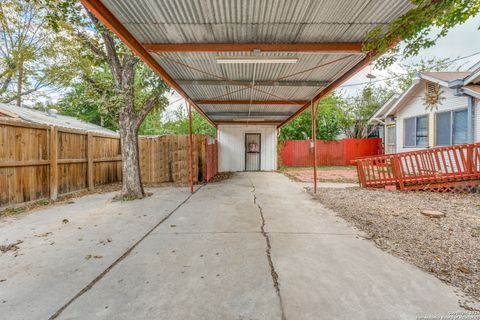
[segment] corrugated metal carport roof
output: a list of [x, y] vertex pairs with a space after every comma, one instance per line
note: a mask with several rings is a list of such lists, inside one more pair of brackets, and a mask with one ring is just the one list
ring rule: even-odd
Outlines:
[[[175, 89], [215, 124], [228, 122], [241, 123], [246, 121], [284, 124], [309, 105], [311, 100], [319, 99], [369, 63], [372, 55], [361, 51], [361, 44], [366, 33], [378, 25], [383, 26], [412, 8], [410, 0], [266, 0], [260, 1], [244, 0], [82, 0], [92, 12], [104, 22]], [[258, 63], [218, 64], [217, 57], [298, 58], [297, 64]]]

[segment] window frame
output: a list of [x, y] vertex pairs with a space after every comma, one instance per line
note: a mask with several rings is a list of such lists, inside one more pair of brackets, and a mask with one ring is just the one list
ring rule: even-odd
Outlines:
[[[403, 118], [403, 148], [427, 148], [429, 147], [430, 127], [430, 114], [426, 113], [428, 114], [425, 114]], [[426, 118], [427, 120], [427, 134], [426, 136], [427, 142], [425, 146], [419, 146], [417, 143], [417, 130], [418, 118]], [[405, 140], [405, 135], [406, 133], [405, 128], [405, 124], [407, 120], [412, 120], [410, 119], [414, 119], [414, 128], [413, 132], [414, 136], [414, 144], [416, 145], [406, 145]]]
[[[454, 113], [467, 111], [466, 112], [468, 113], [468, 107], [464, 107], [466, 108], [462, 108], [449, 110], [438, 112], [435, 113], [435, 128], [434, 132], [435, 136], [435, 146], [452, 146], [462, 144], [464, 143], [454, 143]], [[446, 145], [444, 144], [439, 145], [437, 142], [437, 128], [438, 130], [437, 123], [438, 119], [437, 118], [438, 114], [448, 114], [451, 116], [449, 117], [450, 121], [449, 125], [450, 127], [450, 131], [449, 144]], [[468, 124], [468, 114], [467, 116], [467, 126]]]

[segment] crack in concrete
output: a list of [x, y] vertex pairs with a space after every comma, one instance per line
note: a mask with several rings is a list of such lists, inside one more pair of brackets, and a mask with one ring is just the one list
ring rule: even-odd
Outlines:
[[173, 232], [154, 232], [151, 234], [158, 235], [181, 235], [186, 234], [184, 235], [197, 234], [258, 234], [262, 232], [260, 231], [209, 231], [187, 232], [189, 231], [181, 232], [177, 232], [171, 231]]
[[199, 190], [205, 185], [201, 184], [193, 193], [190, 194], [177, 206], [167, 215], [163, 218], [156, 224], [136, 242], [119, 257], [103, 271], [96, 277], [86, 286], [82, 289], [73, 297], [55, 312], [48, 320], [52, 320], [57, 318], [61, 313], [77, 299], [89, 290], [115, 267], [119, 263], [127, 257], [136, 247], [158, 227], [169, 218]]
[[265, 238], [267, 248], [266, 249], [266, 254], [268, 261], [271, 275], [273, 283], [279, 302], [281, 313], [281, 319], [286, 320], [283, 303], [280, 291], [280, 285], [278, 280], [279, 278], [278, 274], [275, 269], [271, 256], [271, 246], [270, 239], [268, 234], [265, 230], [266, 221], [263, 212], [263, 208], [258, 204], [256, 194], [256, 190], [255, 186], [249, 178], [252, 188], [253, 188], [251, 192], [253, 196], [253, 201], [259, 210], [260, 216], [262, 221], [261, 228], [260, 226], [262, 236]]
[[[153, 232], [152, 235], [179, 235], [214, 234], [261, 234], [263, 231], [181, 231], [177, 232], [173, 231], [169, 232], [167, 231], [165, 232]], [[308, 235], [331, 236], [356, 236], [356, 233], [342, 233], [320, 232], [299, 232], [277, 231], [271, 231], [267, 234], [277, 234], [300, 235]]]

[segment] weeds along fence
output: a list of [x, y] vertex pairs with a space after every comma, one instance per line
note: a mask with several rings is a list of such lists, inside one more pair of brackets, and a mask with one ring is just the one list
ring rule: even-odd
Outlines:
[[[0, 207], [46, 198], [55, 199], [60, 195], [88, 189], [92, 190], [97, 186], [118, 182], [122, 180], [120, 140], [118, 136], [78, 130], [27, 123], [15, 120], [0, 120]], [[140, 162], [142, 181], [149, 184], [172, 182], [187, 184], [189, 177], [189, 144], [187, 135], [172, 136], [139, 137]], [[205, 135], [193, 135], [193, 172], [194, 182], [208, 180], [216, 174], [216, 159], [212, 160], [217, 150], [215, 141], [208, 140]]]

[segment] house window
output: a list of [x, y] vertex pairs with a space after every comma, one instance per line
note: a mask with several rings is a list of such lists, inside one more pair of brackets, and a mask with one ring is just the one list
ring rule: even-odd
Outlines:
[[404, 119], [404, 147], [424, 147], [428, 146], [428, 115], [416, 117]]
[[445, 146], [457, 144], [461, 144], [468, 143], [468, 112], [466, 108], [462, 110], [436, 113], [436, 145], [441, 146]]

